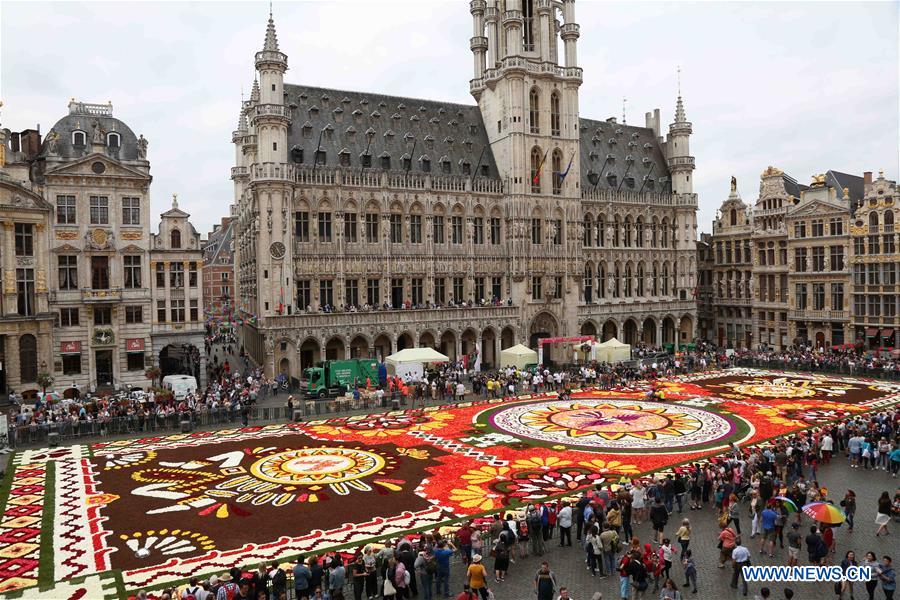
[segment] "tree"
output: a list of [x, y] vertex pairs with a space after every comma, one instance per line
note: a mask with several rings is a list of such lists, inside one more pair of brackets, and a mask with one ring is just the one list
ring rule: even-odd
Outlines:
[[52, 386], [54, 382], [54, 378], [51, 374], [46, 372], [43, 372], [38, 375], [37, 380], [38, 385], [40, 385], [44, 394], [46, 394], [47, 388]]
[[161, 377], [162, 373], [160, 368], [151, 366], [152, 367], [147, 368], [145, 372], [145, 377], [154, 383]]

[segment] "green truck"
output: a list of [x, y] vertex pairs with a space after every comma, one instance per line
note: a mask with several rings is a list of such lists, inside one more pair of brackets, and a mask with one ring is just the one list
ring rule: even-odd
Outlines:
[[317, 366], [305, 369], [303, 373], [304, 377], [300, 383], [301, 392], [308, 398], [323, 398], [337, 396], [358, 385], [365, 386], [368, 378], [374, 386], [379, 384], [379, 365], [375, 359], [351, 359], [349, 360], [334, 360], [322, 362]]

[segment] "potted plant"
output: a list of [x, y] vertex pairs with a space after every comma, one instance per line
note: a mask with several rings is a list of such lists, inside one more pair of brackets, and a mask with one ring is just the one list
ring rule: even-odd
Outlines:
[[37, 381], [38, 385], [42, 388], [42, 392], [46, 395], [47, 389], [52, 386], [54, 382], [54, 378], [51, 374], [46, 372], [43, 372], [37, 375]]
[[145, 370], [145, 377], [151, 381], [151, 383], [154, 383], [161, 377], [162, 373], [160, 368], [152, 366]]

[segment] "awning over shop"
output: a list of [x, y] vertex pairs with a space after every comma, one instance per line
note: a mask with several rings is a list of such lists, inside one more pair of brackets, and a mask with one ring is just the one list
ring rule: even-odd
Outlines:
[[887, 338], [891, 337], [894, 333], [894, 329], [892, 328], [885, 328], [881, 330], [881, 335], [883, 338]]
[[874, 337], [878, 336], [879, 332], [878, 328], [868, 328], [866, 331], [867, 336], [870, 337]]

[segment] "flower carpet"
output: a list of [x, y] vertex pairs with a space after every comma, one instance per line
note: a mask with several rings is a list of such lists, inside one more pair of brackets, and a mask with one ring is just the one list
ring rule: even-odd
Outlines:
[[[735, 444], [743, 448], [805, 429], [900, 402], [900, 385], [870, 380], [742, 369], [679, 376], [630, 388], [577, 390], [563, 400], [555, 392], [361, 416], [143, 438], [18, 452], [10, 463], [0, 496], [0, 593], [56, 590], [54, 597], [83, 597], [165, 586], [195, 575], [220, 573], [231, 567], [347, 548], [417, 529], [433, 529], [461, 518], [573, 492], [609, 480], [667, 470], [722, 453]], [[650, 386], [666, 395], [664, 403], [645, 399]]]

